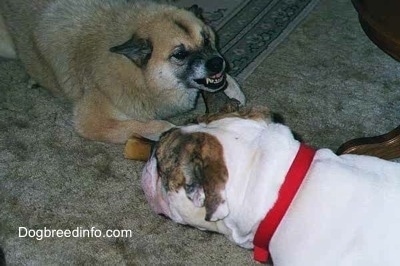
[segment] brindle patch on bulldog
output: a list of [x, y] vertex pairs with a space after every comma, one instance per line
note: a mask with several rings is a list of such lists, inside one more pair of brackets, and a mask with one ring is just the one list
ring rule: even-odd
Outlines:
[[[193, 201], [196, 206], [206, 208], [206, 215], [205, 220], [209, 221], [219, 205], [225, 202], [224, 196], [222, 194], [228, 178], [228, 173], [223, 156], [223, 148], [217, 139], [213, 136], [209, 134], [200, 132], [190, 133], [183, 133], [178, 129], [174, 129], [163, 134], [156, 148], [156, 153], [158, 172], [164, 186], [168, 191], [177, 191], [182, 188], [185, 189], [188, 198]], [[201, 198], [204, 190], [204, 198]]]
[[220, 112], [213, 114], [208, 114], [201, 116], [199, 116], [196, 120], [197, 123], [205, 123], [207, 124], [220, 119], [233, 117], [237, 117], [245, 119], [250, 119], [258, 121], [261, 120], [265, 120], [269, 121], [271, 118], [271, 114], [269, 109], [265, 107], [260, 106], [252, 107], [247, 107], [239, 108], [235, 105], [229, 104], [222, 108]]

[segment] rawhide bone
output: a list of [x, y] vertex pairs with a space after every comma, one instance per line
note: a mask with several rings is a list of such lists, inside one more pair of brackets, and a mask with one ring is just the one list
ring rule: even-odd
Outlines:
[[141, 161], [147, 161], [150, 157], [151, 149], [153, 141], [144, 138], [139, 136], [133, 136], [127, 140], [124, 150], [124, 157], [127, 159]]

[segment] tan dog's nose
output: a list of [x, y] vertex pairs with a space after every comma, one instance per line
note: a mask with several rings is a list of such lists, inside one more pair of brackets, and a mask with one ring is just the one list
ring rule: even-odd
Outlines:
[[223, 71], [224, 69], [224, 60], [222, 57], [216, 56], [207, 61], [205, 65], [207, 70], [210, 71], [210, 74], [213, 75], [217, 74]]

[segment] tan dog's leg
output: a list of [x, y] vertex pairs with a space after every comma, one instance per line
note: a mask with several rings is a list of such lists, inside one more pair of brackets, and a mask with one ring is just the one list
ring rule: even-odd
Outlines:
[[101, 141], [116, 143], [124, 143], [133, 135], [137, 134], [142, 136], [151, 140], [159, 140], [160, 134], [175, 126], [167, 121], [157, 120], [152, 120], [148, 122], [142, 122], [131, 120], [121, 121], [110, 119], [100, 119], [94, 122], [92, 117], [90, 122], [86, 121], [77, 121], [77, 130], [83, 137], [94, 140]]
[[133, 120], [123, 120], [115, 117], [116, 110], [111, 108], [107, 103], [101, 101], [101, 99], [96, 99], [100, 102], [93, 103], [93, 98], [89, 97], [90, 101], [82, 101], [77, 103], [74, 110], [74, 116], [75, 128], [83, 137], [94, 140], [118, 143], [125, 143], [130, 137], [138, 135], [151, 140], [158, 140], [160, 134], [175, 126], [167, 121], [159, 120], [152, 120], [144, 122]]

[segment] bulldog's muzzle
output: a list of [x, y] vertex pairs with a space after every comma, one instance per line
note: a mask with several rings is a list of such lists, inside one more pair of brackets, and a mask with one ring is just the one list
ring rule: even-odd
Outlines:
[[145, 194], [146, 198], [154, 212], [170, 217], [171, 215], [169, 209], [167, 198], [164, 191], [163, 191], [160, 178], [158, 176], [157, 169], [157, 164], [156, 160], [153, 156], [147, 163], [143, 170], [141, 184], [142, 182], [142, 187]]

